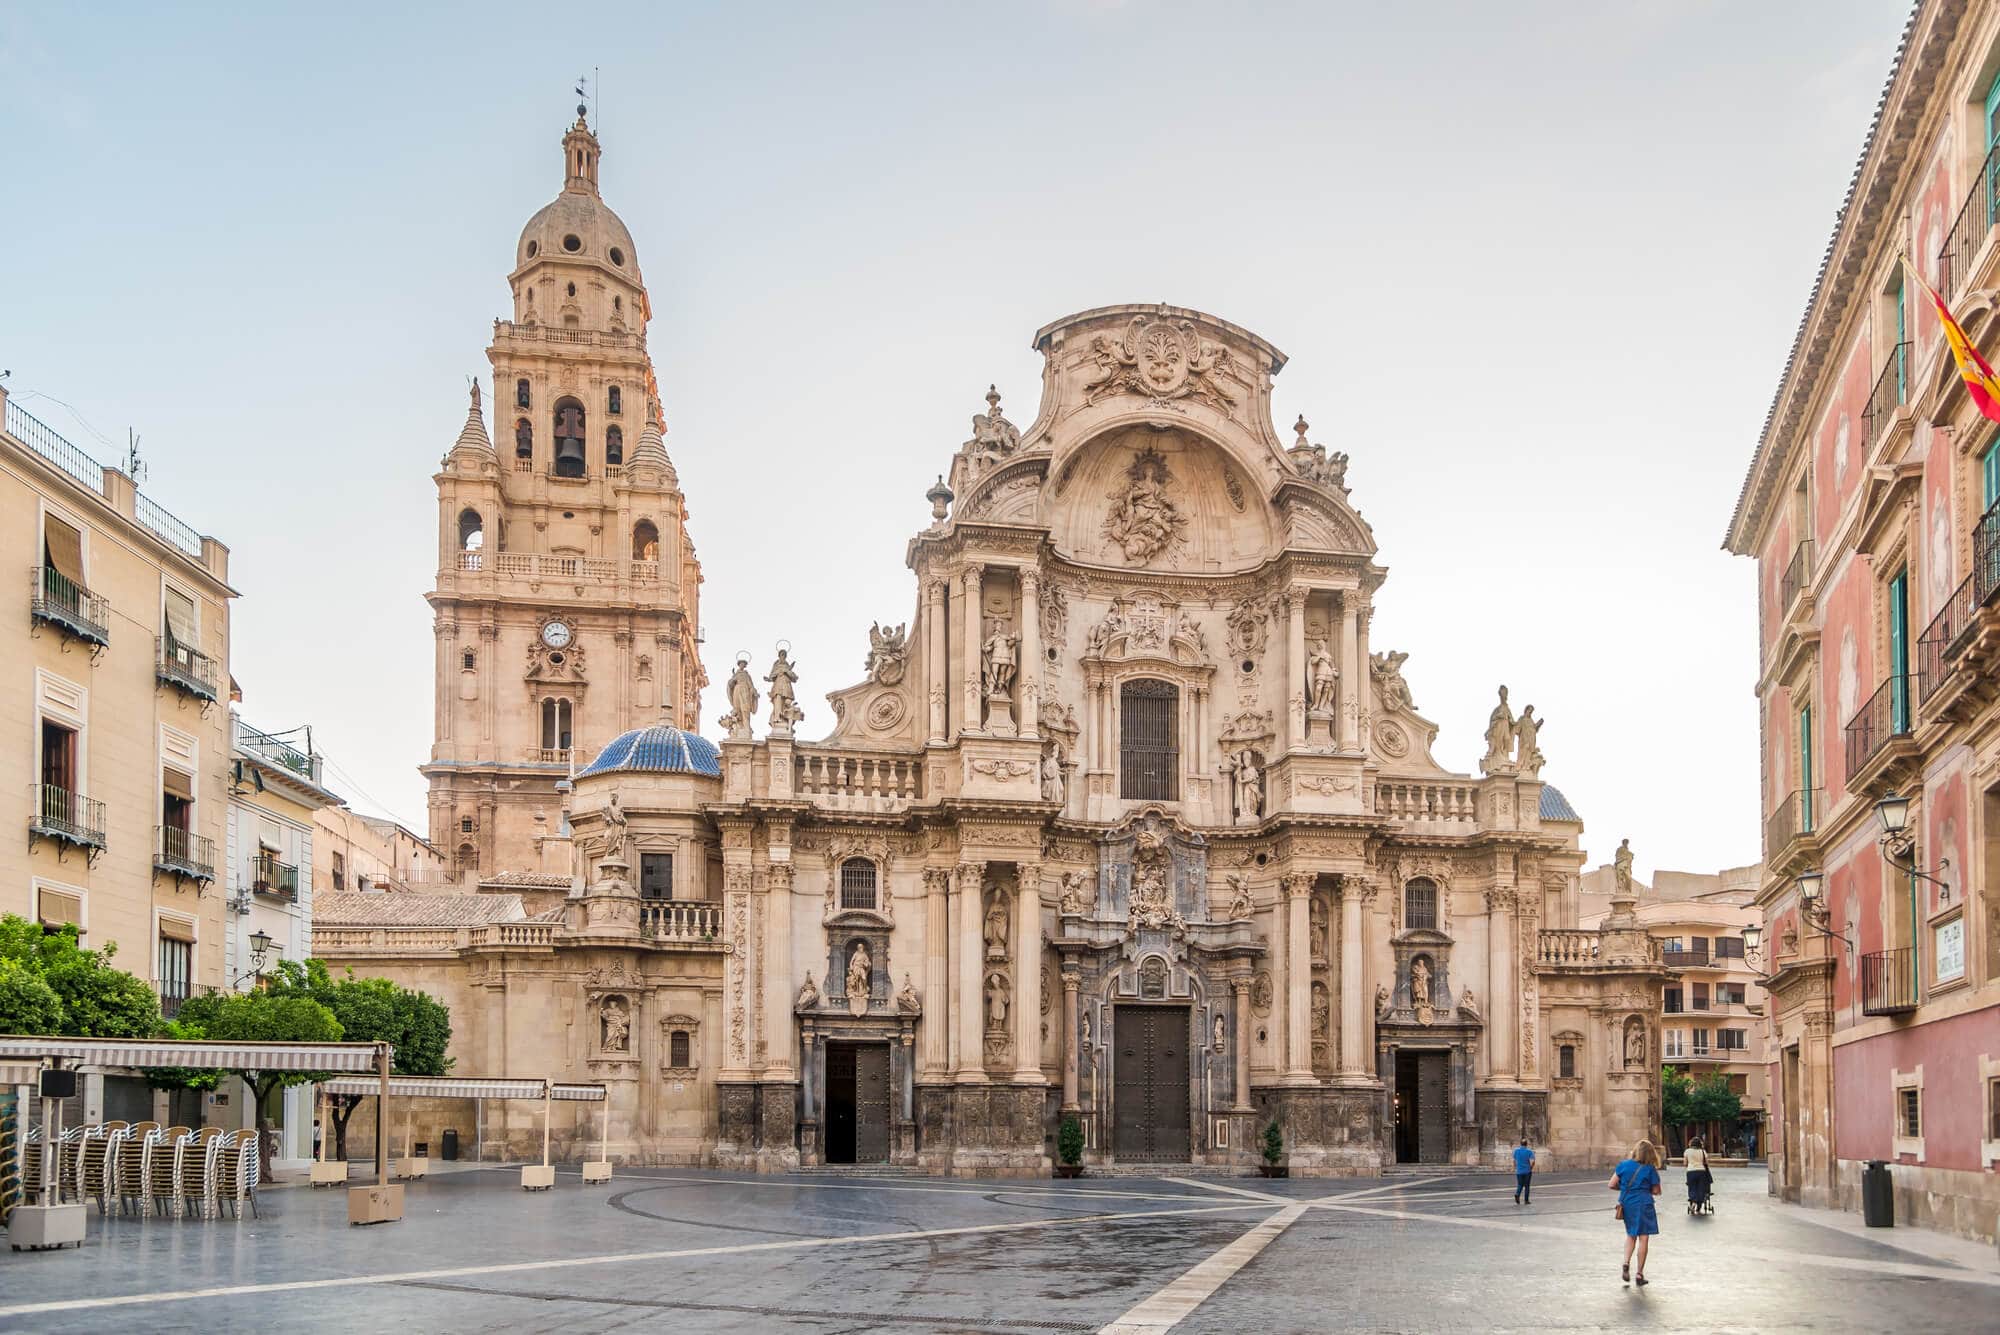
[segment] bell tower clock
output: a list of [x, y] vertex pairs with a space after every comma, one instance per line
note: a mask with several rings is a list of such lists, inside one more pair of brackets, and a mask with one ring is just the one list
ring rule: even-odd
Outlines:
[[568, 860], [542, 847], [562, 830], [560, 783], [618, 733], [666, 718], [697, 728], [699, 691], [705, 683], [697, 647], [699, 573], [675, 471], [666, 453], [646, 335], [649, 303], [631, 233], [598, 194], [600, 145], [581, 113], [563, 138], [563, 188], [521, 231], [511, 274], [512, 319], [496, 320], [488, 356], [494, 378], [495, 431], [489, 435], [476, 383], [467, 422], [434, 478], [439, 498], [438, 567], [431, 593], [436, 649], [435, 736], [428, 764], [430, 835], [469, 883], [507, 872], [569, 873]]

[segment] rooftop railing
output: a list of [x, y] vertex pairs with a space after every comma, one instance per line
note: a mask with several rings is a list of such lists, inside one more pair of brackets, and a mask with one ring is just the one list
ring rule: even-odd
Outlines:
[[31, 569], [31, 618], [54, 626], [59, 630], [87, 642], [99, 645], [109, 645], [109, 601], [67, 577], [53, 566], [38, 566]]
[[[105, 468], [76, 446], [18, 406], [10, 396], [5, 402], [4, 429], [32, 452], [100, 496], [105, 494]], [[134, 520], [197, 562], [203, 557], [202, 535], [142, 493], [134, 493]]]
[[321, 757], [299, 750], [277, 737], [262, 732], [238, 720], [236, 724], [235, 745], [240, 750], [288, 770], [317, 785], [321, 782]]
[[1963, 204], [1938, 256], [1939, 287], [1946, 298], [1953, 297], [1971, 276], [1972, 264], [2000, 213], [2000, 145], [1995, 145], [1979, 168], [1977, 179]]

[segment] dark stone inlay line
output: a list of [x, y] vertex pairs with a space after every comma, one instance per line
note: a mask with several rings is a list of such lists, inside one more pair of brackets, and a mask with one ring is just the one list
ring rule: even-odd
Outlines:
[[481, 1296], [500, 1297], [546, 1302], [566, 1302], [664, 1310], [702, 1311], [824, 1321], [851, 1320], [874, 1324], [919, 1325], [938, 1330], [969, 1331], [1008, 1329], [1061, 1332], [1094, 1332], [1098, 1327], [1093, 1323], [991, 1317], [971, 1318], [930, 1314], [845, 1311], [822, 1307], [802, 1309], [752, 1305], [489, 1288], [432, 1281], [399, 1281], [396, 1286]]

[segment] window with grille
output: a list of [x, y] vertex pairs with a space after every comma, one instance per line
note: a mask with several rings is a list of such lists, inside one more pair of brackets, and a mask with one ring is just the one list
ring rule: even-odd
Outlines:
[[673, 898], [673, 855], [664, 853], [642, 853], [640, 859], [640, 894], [642, 899], [664, 900]]
[[856, 857], [845, 860], [840, 866], [840, 900], [842, 909], [860, 909], [873, 911], [877, 909], [877, 877], [875, 863], [865, 858]]
[[1921, 1090], [1913, 1086], [1907, 1086], [1897, 1090], [1898, 1108], [1898, 1125], [1897, 1136], [1914, 1140], [1922, 1135], [1920, 1110]]
[[1178, 740], [1177, 725], [1178, 690], [1172, 683], [1142, 678], [1123, 685], [1120, 696], [1121, 797], [1127, 799], [1177, 801]]
[[1436, 930], [1438, 923], [1438, 892], [1436, 883], [1427, 878], [1417, 878], [1408, 883], [1405, 888], [1404, 925], [1406, 930], [1421, 929]]
[[1564, 1078], [1573, 1078], [1576, 1074], [1576, 1050], [1574, 1045], [1564, 1044], [1559, 1047], [1558, 1054], [1559, 1058], [1558, 1075]]
[[1691, 984], [1692, 998], [1692, 1010], [1706, 1010], [1710, 1009], [1709, 985], [1701, 982]]
[[684, 1030], [674, 1030], [670, 1036], [669, 1066], [676, 1068], [688, 1068], [691, 1064], [691, 1042], [689, 1033]]
[[158, 989], [163, 1014], [170, 1016], [174, 1015], [190, 994], [193, 952], [193, 942], [164, 935], [159, 938]]

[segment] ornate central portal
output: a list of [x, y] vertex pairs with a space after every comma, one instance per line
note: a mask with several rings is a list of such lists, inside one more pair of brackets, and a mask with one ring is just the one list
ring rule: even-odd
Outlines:
[[1120, 1162], [1188, 1162], [1191, 1148], [1190, 1069], [1189, 1057], [1191, 1012], [1187, 1006], [1116, 1006], [1115, 1011], [1115, 1048], [1113, 1056], [1113, 1151]]

